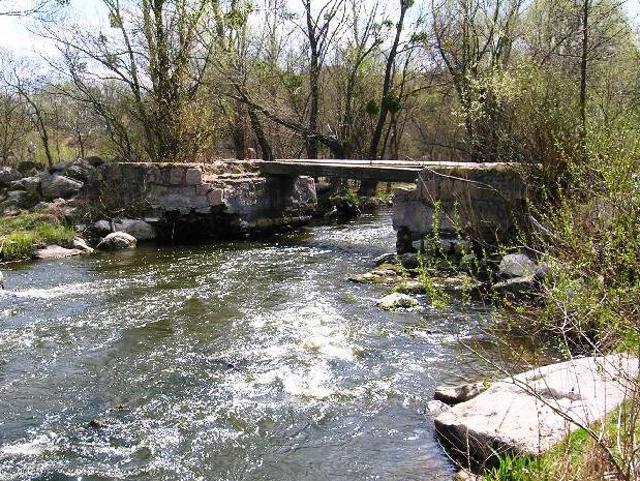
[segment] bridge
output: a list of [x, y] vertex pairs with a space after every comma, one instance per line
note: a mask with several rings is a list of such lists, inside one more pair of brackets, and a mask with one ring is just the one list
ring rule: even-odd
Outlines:
[[444, 174], [457, 171], [493, 170], [507, 164], [454, 162], [382, 160], [326, 159], [277, 159], [273, 161], [254, 161], [257, 168], [264, 175], [288, 176], [293, 177], [300, 176], [345, 178], [369, 181], [394, 182], [412, 183], [416, 181], [420, 172], [425, 169], [433, 170]]
[[514, 229], [513, 218], [525, 210], [526, 186], [517, 165], [500, 163], [442, 162], [420, 162], [393, 160], [278, 159], [273, 161], [251, 160], [219, 160], [207, 163], [142, 163], [108, 162], [99, 167], [93, 182], [84, 190], [85, 202], [90, 203], [99, 200], [102, 205], [113, 205], [132, 216], [140, 216], [140, 207], [144, 206], [144, 217], [161, 219], [171, 236], [205, 235], [212, 238], [235, 234], [245, 234], [252, 229], [264, 230], [281, 225], [295, 225], [312, 215], [318, 206], [314, 177], [333, 177], [410, 184], [398, 189], [394, 198], [393, 224], [399, 232], [407, 232], [416, 239], [422, 238], [433, 228], [433, 215], [437, 204], [441, 222], [440, 231], [452, 230], [451, 219], [457, 219], [459, 224], [472, 227], [481, 234], [477, 237], [492, 238]]

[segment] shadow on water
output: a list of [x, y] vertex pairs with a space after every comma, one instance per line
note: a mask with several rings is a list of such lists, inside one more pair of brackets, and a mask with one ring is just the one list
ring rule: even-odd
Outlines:
[[433, 436], [433, 424], [423, 413], [435, 386], [443, 381], [478, 375], [476, 361], [456, 344], [457, 337], [474, 338], [486, 314], [480, 305], [465, 312], [421, 310], [391, 313], [375, 309], [375, 300], [385, 292], [381, 287], [349, 284], [347, 276], [367, 269], [377, 255], [392, 250], [395, 241], [388, 212], [337, 225], [316, 225], [303, 231], [256, 242], [230, 242], [211, 245], [169, 246], [148, 245], [130, 252], [16, 266], [8, 273], [11, 291], [0, 295], [0, 480], [30, 479], [46, 481], [87, 480], [265, 480], [282, 481], [329, 480], [448, 480], [454, 471]]

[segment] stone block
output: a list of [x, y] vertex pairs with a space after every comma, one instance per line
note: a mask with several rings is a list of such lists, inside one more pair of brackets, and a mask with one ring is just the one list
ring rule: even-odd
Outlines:
[[204, 183], [203, 185], [202, 183], [195, 186], [196, 188], [196, 194], [201, 195], [207, 195], [210, 190], [214, 189], [212, 185], [208, 183]]
[[470, 453], [480, 465], [498, 452], [534, 456], [542, 454], [566, 439], [567, 435], [582, 426], [589, 426], [601, 420], [633, 395], [637, 388], [635, 384], [639, 371], [637, 358], [622, 354], [603, 357], [580, 358], [531, 370], [493, 383], [487, 390], [439, 415], [435, 419], [436, 431], [455, 456]]
[[215, 188], [208, 192], [207, 197], [208, 202], [211, 206], [215, 206], [223, 204], [223, 198], [224, 190], [220, 188]]
[[172, 166], [169, 171], [168, 184], [173, 185], [185, 185], [185, 179], [186, 169], [182, 167], [178, 166]]
[[202, 180], [202, 173], [200, 169], [196, 168], [187, 168], [185, 175], [185, 185], [196, 185], [201, 184]]
[[146, 175], [146, 181], [149, 183], [159, 184], [163, 182], [162, 174], [161, 170], [156, 166], [152, 166], [148, 168]]

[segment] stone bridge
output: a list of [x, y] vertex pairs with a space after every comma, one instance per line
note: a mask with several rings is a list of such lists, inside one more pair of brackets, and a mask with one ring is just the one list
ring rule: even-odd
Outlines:
[[434, 227], [434, 214], [440, 212], [439, 229], [448, 234], [460, 229], [482, 238], [500, 237], [512, 233], [517, 226], [517, 219], [525, 204], [525, 187], [518, 169], [511, 164], [486, 163], [341, 160], [330, 159], [322, 160], [297, 159], [268, 161], [251, 160], [247, 161], [230, 160], [199, 164], [106, 163], [99, 168], [97, 178], [85, 188], [85, 197], [104, 208], [127, 214], [159, 219], [159, 223], [170, 227], [171, 235], [217, 237], [305, 222], [316, 211], [317, 201], [314, 178], [333, 177], [401, 183], [406, 184], [397, 190], [394, 199], [393, 226], [401, 236], [420, 239]]
[[255, 161], [256, 166], [260, 172], [266, 175], [307, 176], [316, 177], [343, 178], [356, 180], [394, 182], [415, 182], [419, 173], [426, 164], [412, 161], [382, 160], [325, 159], [279, 159], [272, 161]]
[[[499, 240], [513, 235], [526, 220], [526, 191], [519, 165], [506, 163], [440, 162], [424, 162], [388, 160], [290, 159], [280, 159], [273, 161], [256, 161], [255, 166], [265, 176], [287, 176], [334, 177], [354, 179], [362, 181], [378, 181], [411, 184], [398, 188], [394, 197], [393, 224], [399, 235], [416, 240], [422, 238], [435, 227], [437, 221], [440, 232], [446, 235], [456, 235], [461, 231], [475, 238], [486, 240]], [[440, 219], [433, 219], [437, 211]]]

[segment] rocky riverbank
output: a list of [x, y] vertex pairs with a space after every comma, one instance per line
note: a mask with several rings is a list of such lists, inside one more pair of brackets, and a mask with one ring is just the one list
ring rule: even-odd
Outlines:
[[434, 399], [428, 406], [439, 437], [452, 456], [463, 465], [479, 471], [496, 463], [500, 457], [515, 456], [537, 457], [545, 454], [562, 442], [574, 431], [587, 428], [602, 420], [635, 394], [639, 369], [639, 359], [626, 355], [579, 358], [538, 368], [491, 382], [485, 382], [456, 386], [444, 386], [436, 389]]

